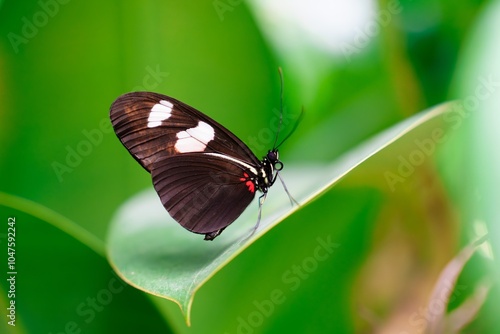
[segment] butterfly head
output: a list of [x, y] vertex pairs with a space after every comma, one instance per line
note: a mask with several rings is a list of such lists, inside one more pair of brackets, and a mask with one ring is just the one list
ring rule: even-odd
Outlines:
[[265, 193], [266, 193], [269, 187], [272, 186], [276, 178], [277, 173], [283, 169], [283, 165], [279, 158], [279, 153], [277, 149], [273, 149], [269, 151], [263, 159], [261, 163], [260, 177], [257, 180], [257, 185], [258, 189]]
[[277, 148], [271, 150], [269, 150], [264, 160], [266, 160], [273, 166], [274, 170], [279, 171], [280, 171], [283, 169], [283, 165], [281, 161], [279, 159], [279, 153]]

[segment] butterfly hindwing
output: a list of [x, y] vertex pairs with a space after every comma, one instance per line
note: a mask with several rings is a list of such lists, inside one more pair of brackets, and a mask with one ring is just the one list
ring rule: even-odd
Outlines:
[[201, 153], [188, 153], [181, 156], [163, 157], [156, 161], [153, 166], [152, 171], [154, 186], [160, 197], [163, 205], [174, 219], [187, 229], [195, 233], [206, 234], [223, 229], [233, 222], [241, 214], [254, 198], [256, 189], [246, 180], [248, 172], [245, 166], [230, 160], [217, 156]]

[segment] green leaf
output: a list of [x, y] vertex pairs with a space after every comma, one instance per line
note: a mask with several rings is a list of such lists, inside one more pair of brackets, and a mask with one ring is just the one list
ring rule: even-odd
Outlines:
[[[170, 328], [158, 314], [144, 294], [121, 281], [115, 274], [104, 257], [104, 243], [69, 219], [50, 209], [26, 199], [0, 192], [0, 216], [3, 217], [5, 229], [0, 230], [0, 247], [7, 255], [7, 217], [15, 219], [15, 242], [9, 243], [15, 258], [15, 292], [9, 293], [12, 288], [7, 280], [11, 275], [6, 269], [0, 275], [0, 306], [4, 311], [3, 316], [7, 331], [0, 325], [0, 333], [42, 333], [81, 332], [102, 333], [107, 331], [111, 322], [116, 332], [139, 331], [152, 332], [156, 330], [166, 333], [170, 333]], [[15, 327], [6, 323], [13, 319], [5, 317], [11, 312], [6, 309], [11, 301], [15, 301]], [[136, 317], [141, 317], [142, 322], [135, 321]], [[129, 304], [133, 304], [137, 308], [131, 308]]]
[[500, 157], [497, 144], [500, 139], [500, 115], [499, 111], [500, 105], [500, 65], [498, 61], [500, 54], [500, 46], [489, 32], [496, 31], [500, 28], [500, 2], [491, 2], [484, 10], [471, 33], [458, 67], [456, 83], [456, 95], [462, 96], [466, 105], [466, 115], [471, 118], [462, 132], [462, 145], [467, 144], [462, 160], [468, 164], [464, 166], [471, 176], [469, 181], [465, 184], [469, 188], [461, 193], [464, 214], [477, 220], [478, 216], [486, 225], [490, 233], [490, 238], [495, 241], [491, 244], [498, 270], [500, 262], [500, 248], [499, 244], [500, 228], [500, 221], [498, 213], [498, 198], [500, 194]]
[[104, 256], [104, 246], [101, 240], [100, 240], [79, 225], [60, 214], [38, 203], [36, 203], [27, 199], [5, 193], [0, 191], [0, 206], [4, 206], [12, 209], [21, 211], [46, 222], [50, 224], [78, 240], [83, 244], [87, 246], [100, 256]]
[[[258, 208], [257, 203], [253, 203], [234, 224], [213, 242], [202, 241], [202, 236], [187, 232], [174, 221], [163, 208], [158, 197], [152, 189], [135, 196], [120, 208], [112, 222], [108, 236], [107, 249], [110, 262], [120, 276], [130, 284], [149, 293], [172, 300], [180, 306], [189, 325], [190, 310], [194, 295], [200, 287], [230, 261], [261, 236], [301, 207], [291, 207], [288, 198], [280, 186], [275, 186], [268, 197], [263, 210], [263, 218], [257, 231], [250, 237], [250, 232], [256, 221]], [[385, 149], [406, 134], [413, 130], [433, 132], [437, 127], [444, 129], [448, 126], [447, 114], [455, 112], [459, 104], [447, 103], [423, 112], [406, 120], [373, 138], [364, 144], [349, 152], [337, 161], [327, 166], [286, 166], [282, 174], [289, 190], [302, 206], [306, 205], [323, 194], [344, 176], [373, 155]]]

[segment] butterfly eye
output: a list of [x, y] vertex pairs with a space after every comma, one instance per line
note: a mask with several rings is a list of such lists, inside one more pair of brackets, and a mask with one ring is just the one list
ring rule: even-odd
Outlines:
[[267, 159], [273, 164], [279, 160], [279, 155], [277, 151], [271, 150], [272, 151], [268, 151], [267, 155]]

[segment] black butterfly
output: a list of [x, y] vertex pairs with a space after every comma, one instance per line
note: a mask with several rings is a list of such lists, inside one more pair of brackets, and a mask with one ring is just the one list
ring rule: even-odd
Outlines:
[[274, 146], [260, 161], [242, 141], [220, 124], [192, 107], [168, 96], [150, 92], [135, 92], [122, 95], [111, 105], [110, 116], [116, 135], [131, 154], [152, 176], [154, 186], [164, 206], [171, 216], [185, 228], [194, 233], [205, 234], [205, 240], [213, 240], [229, 225], [238, 218], [254, 198], [257, 190], [263, 193], [259, 200], [259, 208], [269, 189], [274, 184], [283, 165], [279, 159], [278, 147], [275, 140]]

